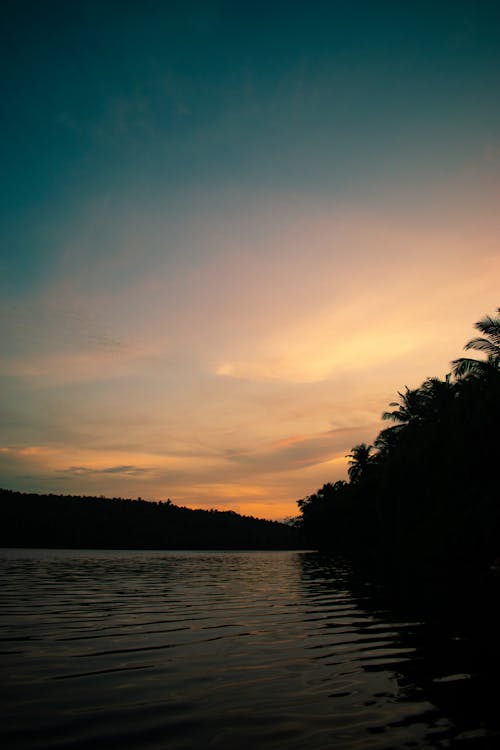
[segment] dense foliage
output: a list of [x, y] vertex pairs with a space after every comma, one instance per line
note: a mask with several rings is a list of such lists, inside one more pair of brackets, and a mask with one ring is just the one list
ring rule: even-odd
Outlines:
[[0, 547], [111, 548], [160, 549], [288, 549], [298, 547], [296, 530], [286, 524], [239, 515], [231, 511], [195, 510], [177, 506], [169, 501], [159, 502], [113, 498], [27, 494], [0, 489]]
[[373, 446], [362, 444], [355, 446], [349, 455], [349, 481], [326, 484], [314, 494], [298, 502], [303, 532], [310, 544], [382, 567], [410, 572], [423, 569], [429, 572], [489, 570], [500, 555], [500, 504], [498, 474], [498, 430], [500, 423], [500, 308], [496, 317], [486, 317], [475, 325], [482, 335], [468, 342], [466, 348], [486, 353], [487, 359], [459, 358], [452, 363], [453, 371], [443, 380], [428, 377], [417, 389], [404, 388], [382, 418], [395, 423], [380, 432]]

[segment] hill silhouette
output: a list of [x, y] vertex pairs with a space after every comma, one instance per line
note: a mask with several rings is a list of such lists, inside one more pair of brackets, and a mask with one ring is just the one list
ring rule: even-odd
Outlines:
[[278, 522], [240, 515], [232, 511], [198, 510], [177, 506], [170, 501], [151, 502], [137, 499], [32, 494], [0, 489], [0, 546], [6, 547], [146, 549], [287, 549], [299, 547], [297, 532], [291, 526]]

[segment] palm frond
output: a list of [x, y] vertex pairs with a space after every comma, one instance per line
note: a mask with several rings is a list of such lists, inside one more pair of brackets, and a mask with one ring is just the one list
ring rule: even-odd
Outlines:
[[496, 318], [490, 316], [486, 316], [475, 324], [475, 328], [484, 334], [490, 337], [494, 343], [500, 345], [500, 317]]
[[385, 429], [381, 431], [375, 440], [374, 443], [375, 448], [381, 452], [389, 450], [397, 441], [398, 437], [405, 426], [400, 424]]
[[478, 375], [483, 373], [490, 365], [485, 361], [469, 358], [460, 358], [452, 361], [453, 372], [456, 378], [462, 378], [471, 375]]
[[475, 328], [483, 334], [483, 336], [473, 338], [466, 343], [464, 349], [484, 352], [487, 356], [486, 361], [463, 357], [457, 359], [452, 362], [453, 374], [458, 379], [470, 376], [482, 376], [492, 372], [500, 370], [500, 306], [497, 310], [498, 316], [494, 317], [487, 315], [483, 318], [475, 323]]
[[400, 410], [389, 412], [388, 410], [382, 414], [382, 420], [390, 420], [400, 422], [407, 422], [408, 417], [405, 413]]
[[465, 344], [464, 349], [466, 350], [475, 349], [473, 350], [483, 351], [496, 356], [500, 355], [500, 345], [498, 345], [485, 338], [478, 337], [473, 339], [472, 339]]

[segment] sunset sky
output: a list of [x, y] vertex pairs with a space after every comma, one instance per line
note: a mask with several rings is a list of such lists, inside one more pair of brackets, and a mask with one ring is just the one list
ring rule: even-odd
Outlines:
[[296, 500], [346, 475], [346, 455], [355, 443], [373, 441], [382, 426], [380, 414], [404, 386], [417, 387], [427, 375], [443, 376], [473, 333], [473, 322], [500, 306], [500, 5], [494, 1], [344, 2], [126, 1], [6, 1], [1, 12], [2, 77], [0, 323], [0, 485], [14, 490], [165, 499], [192, 507], [228, 509], [272, 519], [296, 515]]

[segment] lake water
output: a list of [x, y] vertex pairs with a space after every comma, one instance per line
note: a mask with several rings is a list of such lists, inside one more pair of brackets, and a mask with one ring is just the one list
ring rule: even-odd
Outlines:
[[415, 619], [398, 619], [378, 603], [369, 586], [353, 585], [350, 571], [311, 552], [208, 552], [1, 550], [0, 554], [2, 694], [1, 747], [26, 749], [99, 748], [185, 750], [322, 750], [412, 748], [500, 748], [496, 711], [499, 694], [492, 666], [479, 646], [458, 630], [435, 627]]

